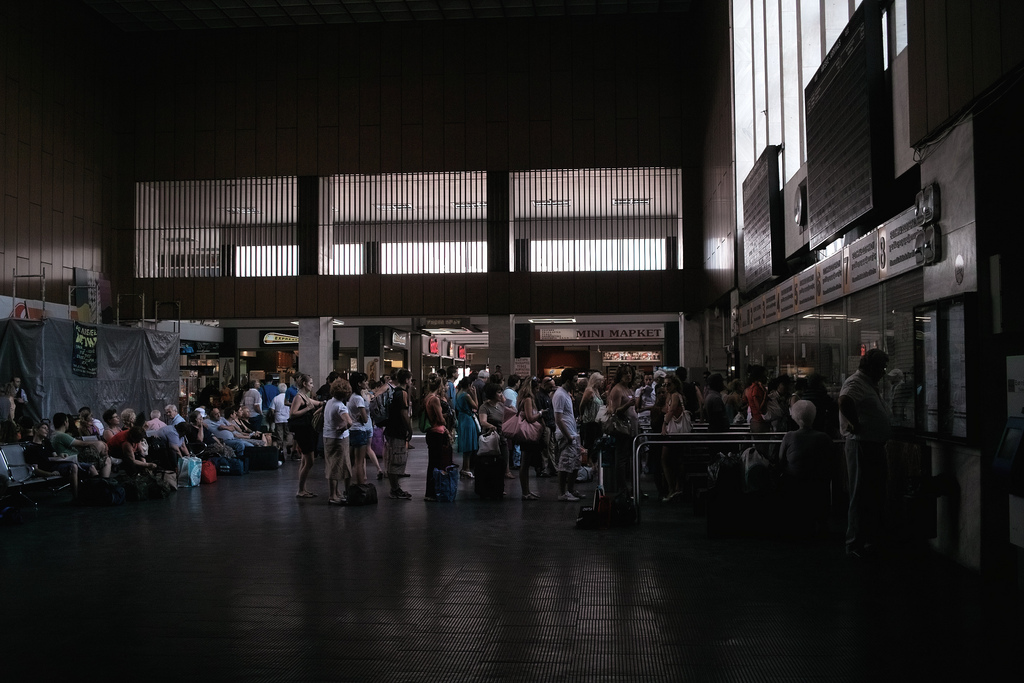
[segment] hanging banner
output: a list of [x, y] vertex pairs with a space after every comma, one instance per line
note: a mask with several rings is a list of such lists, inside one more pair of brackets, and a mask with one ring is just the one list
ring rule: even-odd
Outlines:
[[97, 378], [97, 353], [96, 349], [98, 330], [97, 326], [85, 325], [75, 320], [73, 330], [72, 361], [72, 373], [76, 376], [86, 378]]

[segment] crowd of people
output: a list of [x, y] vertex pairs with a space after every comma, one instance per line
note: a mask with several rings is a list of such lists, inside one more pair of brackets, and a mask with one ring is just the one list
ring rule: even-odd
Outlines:
[[[876, 386], [888, 357], [878, 350], [866, 355], [861, 370], [846, 381], [838, 401], [832, 398], [822, 377], [813, 374], [796, 380], [784, 374], [768, 381], [764, 367], [749, 365], [746, 385], [706, 372], [702, 383], [690, 381], [685, 367], [637, 374], [630, 365], [620, 365], [611, 376], [568, 368], [556, 376], [524, 377], [480, 370], [461, 376], [456, 366], [428, 376], [421, 392], [406, 369], [399, 369], [379, 382], [371, 382], [365, 373], [331, 373], [317, 390], [310, 375], [296, 374], [291, 384], [266, 384], [257, 380], [244, 387], [209, 388], [186, 418], [173, 403], [141, 414], [130, 408], [105, 410], [99, 420], [88, 407], [35, 422], [25, 416], [26, 395], [17, 376], [5, 386], [0, 403], [3, 442], [25, 442], [26, 459], [43, 475], [60, 474], [68, 483], [74, 498], [82, 478], [108, 478], [116, 471], [136, 475], [173, 467], [178, 455], [245, 457], [248, 447], [276, 447], [280, 462], [298, 459], [297, 498], [317, 497], [307, 484], [317, 455], [324, 456], [329, 504], [344, 505], [351, 485], [366, 486], [368, 461], [387, 484], [390, 499], [409, 500], [413, 496], [402, 488], [416, 420], [427, 441], [425, 501], [437, 501], [433, 472], [453, 464], [455, 452], [461, 455], [461, 477], [471, 482], [477, 475], [477, 454], [484, 442], [499, 454], [503, 478], [519, 480], [522, 501], [540, 500], [530, 478], [557, 477], [560, 501], [579, 501], [580, 468], [592, 467], [598, 450], [610, 460], [608, 489], [631, 492], [634, 436], [641, 433], [670, 434], [692, 431], [696, 423], [708, 432], [728, 432], [735, 425], [747, 425], [750, 433], [787, 432], [780, 445], [768, 452], [782, 479], [781, 488], [800, 501], [812, 487], [805, 485], [828, 476], [826, 464], [833, 440], [841, 434], [847, 439], [847, 467], [851, 476], [850, 553], [861, 555], [871, 547], [878, 524], [879, 463], [888, 434], [885, 405]], [[641, 450], [644, 471], [655, 481], [661, 501], [670, 501], [682, 492], [682, 444], [659, 445], [655, 440]], [[504, 430], [513, 416], [529, 427], [532, 439], [514, 438]], [[164, 463], [147, 451], [154, 439], [164, 445]]]

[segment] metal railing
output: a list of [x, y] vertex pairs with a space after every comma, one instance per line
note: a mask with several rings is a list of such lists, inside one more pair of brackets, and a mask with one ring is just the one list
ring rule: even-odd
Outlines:
[[[663, 445], [679, 445], [702, 446], [729, 444], [735, 444], [737, 453], [750, 446], [761, 444], [779, 444], [787, 432], [772, 432], [752, 433], [748, 430], [738, 431], [726, 432], [695, 432], [669, 435], [642, 433], [634, 437], [632, 447], [632, 478], [634, 497], [637, 507], [641, 504], [642, 496], [638, 495], [642, 470], [640, 451], [642, 447], [650, 444]], [[845, 444], [843, 439], [834, 439], [833, 444]], [[706, 453], [700, 453], [699, 457], [706, 457]], [[688, 456], [684, 451], [682, 458]]]

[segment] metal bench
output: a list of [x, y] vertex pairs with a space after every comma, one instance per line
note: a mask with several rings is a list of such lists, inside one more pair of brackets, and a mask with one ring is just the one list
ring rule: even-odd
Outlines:
[[[47, 485], [51, 482], [62, 482], [62, 477], [58, 474], [45, 477], [37, 475], [34, 467], [25, 461], [24, 444], [20, 443], [13, 443], [0, 445], [0, 474], [9, 478], [8, 487], [3, 499], [16, 496], [33, 505], [38, 504], [24, 492], [28, 486]], [[49, 487], [51, 492], [59, 491], [63, 486]]]

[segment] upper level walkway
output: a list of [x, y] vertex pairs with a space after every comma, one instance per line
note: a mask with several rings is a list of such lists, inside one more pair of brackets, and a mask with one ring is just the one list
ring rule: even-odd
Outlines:
[[521, 502], [517, 480], [507, 481], [505, 502], [480, 501], [465, 480], [455, 504], [423, 502], [426, 444], [417, 436], [405, 485], [413, 500], [388, 500], [386, 486], [375, 508], [329, 508], [319, 459], [308, 484], [316, 499], [295, 499], [297, 463], [178, 492], [166, 500], [131, 503], [116, 508], [79, 508], [42, 494], [38, 509], [24, 509], [25, 525], [0, 528], [0, 562], [9, 645], [2, 666], [4, 681], [83, 679], [102, 671], [107, 679], [140, 676], [172, 680], [544, 681], [965, 680], [1017, 679], [1020, 673], [1021, 609], [1010, 596], [987, 596], [976, 576], [919, 547], [894, 546], [873, 564], [844, 557], [840, 519], [827, 540], [807, 544], [760, 537], [707, 539], [704, 522], [689, 507], [646, 501], [640, 526], [585, 532], [574, 528], [578, 504], [559, 503], [555, 479], [530, 481], [541, 501]]

